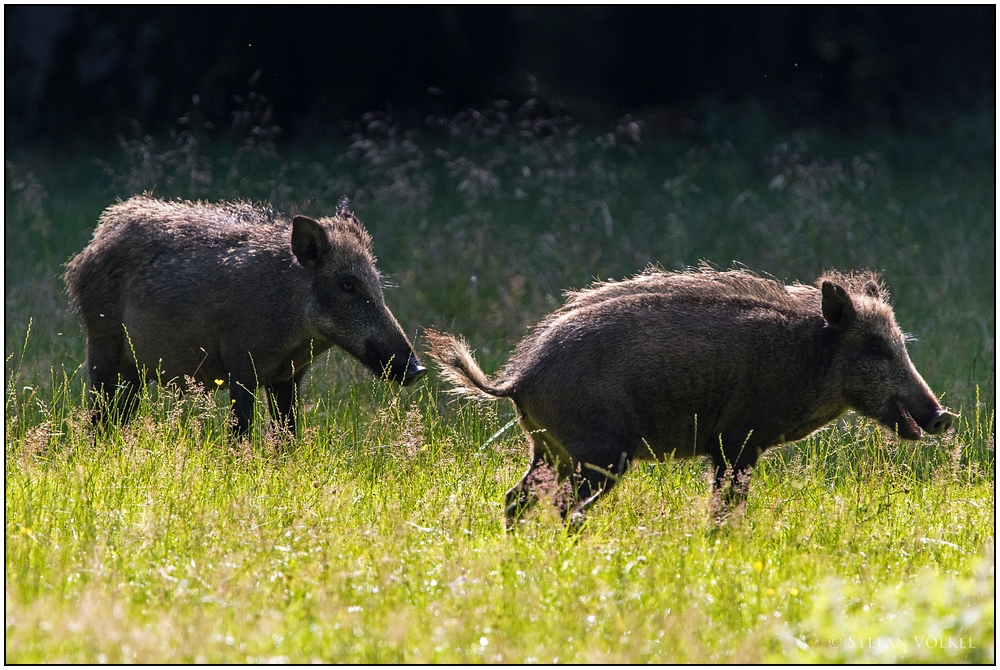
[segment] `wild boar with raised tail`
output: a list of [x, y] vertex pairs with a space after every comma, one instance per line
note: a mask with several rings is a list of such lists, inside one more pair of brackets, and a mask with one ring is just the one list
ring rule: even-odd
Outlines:
[[508, 528], [538, 499], [531, 482], [546, 478], [536, 469], [549, 468], [564, 485], [554, 501], [565, 518], [579, 521], [587, 507], [610, 489], [635, 459], [707, 456], [714, 467], [715, 507], [720, 522], [746, 494], [751, 472], [761, 453], [771, 446], [803, 438], [851, 409], [874, 419], [905, 440], [945, 432], [956, 417], [945, 410], [914, 367], [878, 276], [872, 272], [823, 274], [814, 286], [782, 283], [744, 270], [721, 271], [705, 267], [679, 272], [651, 270], [625, 281], [600, 283], [569, 295], [566, 305], [542, 320], [517, 347], [506, 366], [492, 379], [481, 371], [464, 339], [428, 331], [430, 352], [457, 393], [480, 399], [511, 398], [532, 446], [531, 464], [525, 477], [507, 493], [505, 511]]

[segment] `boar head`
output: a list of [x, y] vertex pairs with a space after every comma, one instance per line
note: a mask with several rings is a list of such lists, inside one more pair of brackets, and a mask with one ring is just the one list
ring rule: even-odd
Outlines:
[[930, 434], [939, 434], [950, 428], [956, 416], [942, 407], [909, 358], [905, 343], [905, 336], [896, 323], [892, 309], [884, 299], [885, 291], [873, 273], [847, 277], [838, 275], [821, 277], [822, 314], [836, 341], [833, 365], [841, 392], [850, 406], [861, 414], [875, 419], [904, 439], [915, 440], [921, 438], [924, 431]]
[[415, 382], [426, 373], [396, 319], [385, 304], [380, 275], [375, 265], [371, 237], [360, 222], [342, 203], [335, 217], [325, 219], [320, 222], [305, 216], [295, 216], [292, 221], [292, 250], [299, 263], [310, 273], [312, 280], [311, 295], [307, 303], [307, 318], [313, 330], [323, 339], [344, 349], [377, 374], [406, 385]]

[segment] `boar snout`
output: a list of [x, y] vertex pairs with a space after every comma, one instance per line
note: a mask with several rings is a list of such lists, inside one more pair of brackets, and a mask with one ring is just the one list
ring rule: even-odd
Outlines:
[[419, 380], [426, 374], [427, 370], [419, 361], [415, 356], [411, 356], [403, 378], [401, 382], [403, 386], [407, 386]]
[[908, 440], [918, 440], [923, 436], [923, 432], [932, 435], [936, 435], [946, 432], [953, 425], [956, 415], [940, 407], [936, 402], [924, 411], [920, 412], [902, 400], [897, 400], [887, 416], [883, 418], [883, 423], [889, 427], [894, 428], [899, 437]]
[[378, 346], [368, 343], [365, 348], [365, 354], [359, 358], [365, 365], [387, 380], [399, 383], [404, 386], [412, 385], [426, 374], [427, 370], [421, 363], [412, 349], [396, 353], [383, 352]]
[[953, 423], [958, 416], [946, 410], [940, 410], [924, 428], [928, 434], [935, 435], [948, 431], [952, 427]]

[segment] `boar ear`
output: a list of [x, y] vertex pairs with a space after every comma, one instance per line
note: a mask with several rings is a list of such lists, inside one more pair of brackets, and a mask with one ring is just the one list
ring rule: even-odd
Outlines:
[[833, 330], [840, 330], [849, 326], [856, 316], [854, 305], [849, 295], [843, 287], [830, 281], [823, 281], [821, 286], [822, 296], [822, 315]]
[[292, 222], [292, 251], [303, 267], [313, 268], [331, 247], [324, 228], [315, 220], [305, 216], [294, 216]]

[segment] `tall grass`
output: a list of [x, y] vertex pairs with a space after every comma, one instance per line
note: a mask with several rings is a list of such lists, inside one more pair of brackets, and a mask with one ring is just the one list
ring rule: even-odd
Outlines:
[[[167, 139], [137, 135], [97, 164], [33, 154], [14, 155], [6, 169], [5, 402], [6, 660], [13, 662], [744, 662], [789, 661], [936, 662], [994, 660], [995, 310], [993, 166], [992, 124], [958, 118], [948, 137], [838, 137], [814, 131], [779, 135], [757, 116], [715, 110], [697, 141], [649, 137], [631, 116], [606, 129], [587, 129], [541, 103], [496, 104], [404, 130], [386, 113], [371, 113], [347, 129], [347, 136], [308, 148], [282, 147], [262, 98], [246, 96], [228, 128], [210, 131], [196, 108]], [[810, 281], [826, 268], [882, 270], [917, 368], [960, 418], [954, 433], [915, 444], [893, 441], [869, 421], [852, 417], [766, 455], [754, 474], [745, 515], [720, 530], [710, 523], [705, 462], [639, 463], [575, 534], [544, 508], [512, 535], [502, 532], [501, 499], [528, 463], [509, 405], [463, 405], [439, 395], [437, 380], [406, 390], [374, 381], [338, 351], [319, 358], [307, 378], [299, 439], [283, 440], [268, 431], [262, 406], [251, 440], [236, 444], [227, 436], [227, 398], [147, 388], [134, 422], [95, 437], [87, 415], [82, 330], [67, 308], [59, 276], [62, 263], [85, 244], [103, 206], [146, 189], [164, 197], [265, 199], [286, 210], [325, 215], [345, 193], [373, 234], [381, 268], [392, 276], [387, 301], [410, 335], [432, 325], [466, 334], [487, 370], [497, 369], [526, 328], [560, 303], [562, 290], [635, 273], [651, 262], [674, 269], [705, 258], [724, 266], [735, 260], [783, 279]]]

